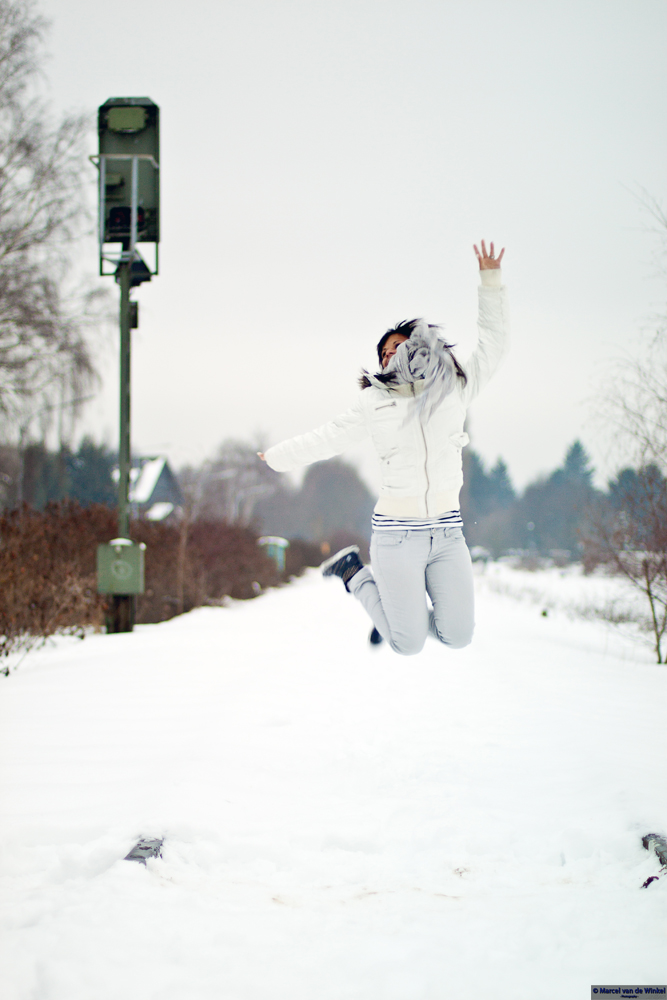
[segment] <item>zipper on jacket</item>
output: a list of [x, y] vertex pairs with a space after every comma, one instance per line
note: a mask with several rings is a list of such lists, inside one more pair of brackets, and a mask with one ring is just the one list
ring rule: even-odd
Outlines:
[[[422, 436], [424, 447], [424, 469], [426, 484], [426, 490], [424, 495], [425, 505], [425, 515], [428, 516], [428, 495], [430, 488], [430, 481], [428, 473], [428, 450], [422, 415], [419, 415], [419, 424]], [[416, 395], [414, 387], [414, 383], [411, 383], [411, 390], [413, 399]]]

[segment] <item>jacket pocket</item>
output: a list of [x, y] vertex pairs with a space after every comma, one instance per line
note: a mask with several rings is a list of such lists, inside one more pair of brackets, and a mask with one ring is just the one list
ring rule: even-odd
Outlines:
[[370, 429], [371, 437], [376, 451], [381, 460], [385, 460], [399, 448], [399, 440], [401, 424], [401, 409], [396, 400], [386, 399], [376, 404], [371, 412]]
[[408, 530], [378, 530], [373, 532], [373, 539], [377, 545], [383, 548], [394, 547], [398, 547], [404, 542], [408, 535]]

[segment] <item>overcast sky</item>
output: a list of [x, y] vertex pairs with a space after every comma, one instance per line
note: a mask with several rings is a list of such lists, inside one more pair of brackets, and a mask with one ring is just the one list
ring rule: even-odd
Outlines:
[[[136, 451], [168, 454], [174, 465], [204, 460], [225, 437], [250, 438], [259, 432], [268, 444], [318, 425], [354, 403], [359, 367], [375, 365], [374, 345], [388, 325], [417, 315], [442, 324], [464, 359], [475, 343], [477, 266], [470, 244], [484, 237], [507, 247], [504, 272], [511, 297], [514, 345], [509, 359], [470, 411], [472, 444], [489, 464], [503, 456], [518, 486], [559, 464], [569, 443], [580, 436], [603, 472], [607, 453], [590, 418], [589, 398], [609, 359], [634, 346], [650, 315], [661, 309], [665, 293], [651, 260], [656, 243], [631, 191], [643, 187], [660, 200], [665, 196], [667, 93], [665, 0], [339, 0], [138, 0], [41, 0], [40, 8], [52, 22], [47, 73], [55, 110], [94, 109], [111, 96], [150, 96], [161, 108], [162, 239], [160, 276], [139, 290], [141, 325], [133, 344], [133, 440]], [[81, 429], [115, 444], [117, 417], [116, 341], [110, 332], [103, 364], [104, 390], [86, 411]], [[378, 481], [369, 447], [349, 453], [371, 483]]]

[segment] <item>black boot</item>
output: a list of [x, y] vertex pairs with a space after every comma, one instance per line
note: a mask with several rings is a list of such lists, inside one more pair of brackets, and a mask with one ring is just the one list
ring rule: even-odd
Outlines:
[[342, 579], [349, 593], [348, 581], [360, 570], [364, 567], [359, 557], [359, 546], [353, 545], [340, 550], [320, 565], [323, 576], [330, 576], [335, 575]]
[[384, 640], [382, 636], [379, 632], [374, 626], [369, 636], [369, 644], [375, 647], [380, 645]]

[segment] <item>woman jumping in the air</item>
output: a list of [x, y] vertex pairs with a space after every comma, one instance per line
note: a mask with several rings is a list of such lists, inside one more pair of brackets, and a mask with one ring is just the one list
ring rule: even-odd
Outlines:
[[[436, 328], [420, 320], [404, 322], [386, 332], [376, 347], [382, 372], [362, 376], [362, 396], [354, 407], [320, 428], [282, 442], [260, 456], [276, 471], [288, 471], [336, 455], [370, 435], [382, 464], [382, 487], [372, 520], [371, 567], [362, 565], [356, 545], [339, 551], [323, 564], [323, 574], [340, 576], [348, 590], [362, 603], [374, 624], [370, 642], [386, 640], [394, 651], [407, 656], [420, 652], [429, 633], [449, 648], [460, 648], [470, 644], [474, 626], [474, 599], [471, 560], [463, 535], [458, 496], [462, 485], [462, 449], [469, 440], [463, 429], [467, 407], [497, 369], [507, 349], [508, 327], [507, 299], [500, 272], [504, 248], [496, 258], [492, 242], [488, 254], [483, 240], [480, 251], [474, 246], [481, 273], [477, 346], [463, 370]], [[433, 607], [428, 609], [426, 593]]]

